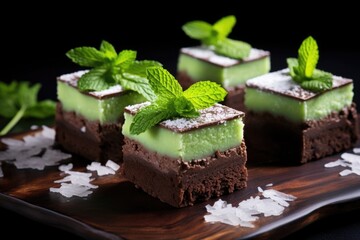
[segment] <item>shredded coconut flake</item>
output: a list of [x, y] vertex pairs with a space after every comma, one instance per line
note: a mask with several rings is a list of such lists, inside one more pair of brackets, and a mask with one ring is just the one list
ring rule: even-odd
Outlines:
[[120, 165], [119, 165], [113, 161], [112, 160], [108, 160], [105, 165], [106, 166], [114, 170], [115, 171], [119, 170], [120, 169]]
[[86, 132], [86, 127], [84, 126], [80, 128], [80, 131], [84, 133]]
[[61, 151], [53, 148], [55, 135], [55, 130], [46, 126], [42, 126], [42, 130], [32, 135], [25, 136], [22, 140], [18, 140], [7, 138], [0, 139], [2, 142], [7, 145], [7, 149], [0, 152], [0, 161], [9, 161], [13, 163], [18, 169], [32, 169], [43, 170], [47, 166], [51, 166], [58, 165], [61, 160], [67, 159], [71, 157], [71, 154], [68, 154]]
[[74, 171], [70, 171], [69, 168], [72, 169], [72, 164], [67, 164], [69, 165], [60, 165], [59, 170], [64, 172], [68, 175], [63, 178], [55, 181], [53, 182], [55, 183], [59, 183], [61, 184], [59, 188], [49, 188], [50, 192], [60, 193], [62, 195], [69, 198], [75, 196], [82, 197], [86, 197], [92, 193], [91, 189], [95, 189], [99, 186], [89, 183], [95, 179], [91, 178], [92, 174], [91, 173], [87, 173]]
[[[111, 175], [109, 174], [114, 175], [116, 171], [116, 170], [106, 165], [104, 166], [102, 165], [98, 162], [93, 162], [85, 168], [90, 171], [96, 171], [98, 176]], [[108, 165], [112, 165], [112, 163], [107, 163]], [[113, 166], [114, 168], [118, 168], [114, 165]], [[115, 164], [114, 161], [113, 164]]]
[[[341, 154], [341, 158], [335, 161], [329, 162], [323, 166], [327, 168], [340, 166], [345, 167], [346, 169], [339, 172], [340, 177], [341, 176], [346, 176], [352, 174], [360, 175], [360, 155], [345, 152]], [[354, 148], [353, 151], [355, 153], [360, 153], [359, 151], [360, 149], [358, 148]]]
[[209, 204], [205, 206], [207, 211], [209, 214], [204, 216], [205, 222], [221, 222], [229, 225], [246, 227], [253, 228], [254, 226], [253, 222], [259, 219], [259, 215], [263, 214], [264, 217], [273, 216], [278, 216], [282, 214], [285, 208], [289, 206], [289, 201], [293, 201], [297, 198], [292, 195], [283, 193], [274, 189], [268, 189], [264, 190], [260, 187], [258, 187], [258, 191], [261, 193], [262, 197], [261, 199], [260, 196], [252, 197], [252, 196], [248, 199], [241, 201], [238, 205], [238, 207], [234, 207], [226, 202], [220, 199], [215, 202], [213, 206], [209, 205]]

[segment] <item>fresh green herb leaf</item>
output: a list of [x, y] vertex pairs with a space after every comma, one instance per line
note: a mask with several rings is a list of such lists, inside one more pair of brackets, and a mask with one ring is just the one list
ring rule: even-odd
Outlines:
[[213, 29], [218, 33], [218, 37], [220, 40], [223, 39], [227, 38], [227, 37], [232, 31], [232, 30], [236, 23], [236, 17], [232, 15], [231, 15], [223, 17], [219, 20], [213, 25]]
[[226, 38], [217, 43], [215, 46], [215, 52], [221, 55], [224, 55], [233, 58], [238, 59], [242, 59], [247, 57], [248, 56], [252, 46], [245, 42]]
[[299, 49], [298, 52], [299, 71], [303, 76], [307, 78], [311, 78], [314, 70], [315, 69], [318, 62], [319, 57], [318, 46], [315, 40], [310, 36], [308, 38], [304, 40]]
[[288, 58], [287, 62], [291, 78], [296, 82], [303, 88], [315, 92], [320, 92], [332, 88], [332, 74], [327, 72], [316, 69], [317, 64], [319, 59], [319, 55], [318, 46], [314, 38], [309, 35], [302, 43], [298, 51], [298, 58]]
[[165, 99], [170, 99], [182, 96], [182, 88], [178, 81], [166, 70], [162, 68], [156, 67], [150, 67], [152, 68], [147, 68], [147, 74], [150, 86], [154, 92], [158, 97], [158, 98]]
[[212, 25], [206, 22], [202, 21], [191, 21], [182, 26], [182, 30], [191, 38], [198, 40], [202, 40], [210, 37], [212, 33], [213, 28]]
[[165, 69], [161, 67], [151, 67], [147, 69], [147, 78], [152, 89], [156, 96], [149, 106], [142, 108], [135, 116], [130, 128], [130, 134], [139, 134], [145, 131], [149, 128], [157, 124], [163, 120], [173, 118], [180, 117], [191, 118], [199, 116], [198, 110], [206, 108], [211, 106], [217, 102], [223, 101], [227, 93], [220, 85], [211, 81], [200, 81], [192, 85], [184, 92], [177, 80]]
[[9, 84], [0, 83], [0, 116], [1, 116], [10, 120], [6, 126], [0, 131], [0, 136], [6, 134], [23, 118], [31, 117], [38, 118], [44, 118], [52, 116], [55, 114], [55, 107], [56, 103], [52, 100], [48, 100], [38, 101], [38, 93], [41, 87], [42, 86], [38, 83], [31, 86], [30, 83], [25, 81], [21, 82], [14, 81]]
[[142, 109], [136, 114], [132, 123], [130, 127], [130, 131], [132, 135], [133, 134], [137, 135], [145, 131], [149, 128], [155, 125], [161, 121], [168, 118], [172, 116], [174, 114], [168, 108], [164, 108], [163, 104], [158, 104], [154, 103]]
[[197, 117], [200, 115], [198, 111], [196, 109], [193, 103], [188, 99], [184, 96], [180, 96], [180, 97], [175, 98], [174, 103], [175, 110], [179, 115], [180, 116], [188, 118], [192, 118]]
[[[210, 81], [200, 81], [193, 84], [187, 89], [183, 93], [185, 98], [189, 100], [194, 106], [197, 109], [203, 109], [211, 106], [215, 103], [213, 102], [218, 102], [223, 101], [227, 93], [225, 89], [223, 88], [217, 83]], [[206, 91], [203, 90], [206, 89]]]
[[81, 66], [92, 67], [89, 72], [85, 74], [79, 79], [78, 85], [79, 91], [98, 91], [106, 89], [116, 84], [120, 84], [125, 89], [136, 91], [151, 101], [154, 96], [151, 89], [148, 85], [146, 77], [146, 67], [161, 66], [163, 65], [156, 61], [145, 60], [141, 61], [136, 61], [137, 52], [132, 50], [122, 50], [121, 52], [117, 53], [113, 45], [106, 41], [102, 41], [99, 50], [92, 47], [81, 47], [69, 50], [66, 54], [71, 60]]
[[78, 88], [82, 90], [83, 91], [89, 91], [94, 90], [98, 91], [107, 89], [115, 84], [114, 82], [110, 80], [112, 77], [110, 72], [108, 68], [102, 66], [100, 67], [94, 68], [89, 71], [83, 75], [82, 76], [78, 81]]
[[230, 15], [222, 18], [216, 22], [212, 25], [204, 21], [192, 21], [187, 23], [182, 26], [183, 31], [191, 38], [201, 41], [203, 45], [215, 48], [215, 52], [221, 55], [237, 59], [242, 59], [250, 55], [251, 45], [245, 42], [234, 40], [227, 37], [231, 32], [236, 23], [236, 16]]

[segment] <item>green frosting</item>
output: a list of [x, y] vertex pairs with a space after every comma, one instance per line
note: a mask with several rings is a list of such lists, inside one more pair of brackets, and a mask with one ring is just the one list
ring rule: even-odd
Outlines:
[[106, 123], [112, 123], [116, 122], [123, 117], [124, 111], [124, 107], [137, 103], [145, 101], [145, 98], [141, 95], [135, 92], [131, 91], [127, 91], [113, 96], [100, 99], [78, 91], [75, 87], [71, 86], [66, 83], [61, 81], [57, 81], [57, 93], [58, 99], [62, 104], [64, 111], [73, 111], [91, 121], [99, 121], [101, 124]]
[[243, 137], [243, 129], [244, 125], [241, 118], [238, 118], [226, 121], [222, 123], [208, 126], [194, 130], [183, 132], [175, 132], [167, 128], [156, 126], [138, 135], [131, 135], [129, 129], [134, 117], [133, 115], [125, 112], [125, 122], [122, 129], [123, 135], [138, 142], [151, 151], [174, 158], [179, 158], [185, 161], [189, 161], [213, 155], [217, 150], [222, 151], [238, 146], [241, 144]]
[[[354, 93], [353, 92], [353, 84], [348, 82], [348, 81], [341, 84], [342, 79], [337, 78], [335, 82], [338, 86], [337, 87], [325, 92], [311, 95], [304, 100], [284, 94], [284, 89], [282, 94], [276, 92], [276, 89], [271, 89], [274, 91], [266, 91], [262, 88], [246, 87], [245, 90], [245, 105], [247, 109], [256, 112], [268, 112], [274, 115], [284, 117], [294, 122], [303, 122], [307, 120], [315, 120], [320, 119], [328, 115], [332, 112], [338, 112], [343, 108], [351, 105], [353, 100]], [[267, 81], [266, 76], [262, 79], [259, 78], [251, 80], [248, 84], [257, 82], [260, 86], [261, 82]], [[302, 91], [307, 94], [308, 92], [304, 90], [294, 91], [298, 93]], [[288, 89], [295, 89], [293, 83]], [[282, 81], [283, 86], [289, 82], [286, 81]], [[276, 83], [274, 81], [273, 87]]]
[[[182, 53], [180, 53], [177, 68], [179, 72], [184, 72], [195, 81], [210, 80], [218, 83], [227, 88], [233, 87], [244, 84], [248, 79], [264, 74], [269, 72], [270, 68], [270, 57], [268, 56], [263, 57], [249, 61], [238, 62], [238, 60], [232, 59], [221, 57], [216, 56], [210, 59], [215, 59], [213, 62], [194, 56]], [[226, 62], [224, 66], [220, 64], [223, 58]], [[215, 63], [218, 62], [219, 64]]]

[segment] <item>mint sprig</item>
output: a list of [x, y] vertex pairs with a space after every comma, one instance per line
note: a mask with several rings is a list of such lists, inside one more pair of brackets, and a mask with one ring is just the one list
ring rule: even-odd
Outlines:
[[8, 84], [0, 82], [0, 116], [1, 116], [7, 119], [10, 119], [6, 126], [0, 131], [0, 136], [5, 135], [10, 132], [13, 127], [23, 118], [44, 118], [52, 116], [55, 114], [55, 109], [56, 103], [52, 100], [46, 100], [38, 101], [38, 93], [42, 85], [38, 83], [31, 86], [29, 82], [23, 81], [13, 81]]
[[228, 36], [231, 32], [236, 23], [236, 18], [233, 14], [220, 19], [212, 25], [208, 22], [197, 20], [188, 22], [182, 26], [182, 30], [191, 38], [198, 40], [200, 40], [202, 44], [206, 46], [213, 47], [215, 52], [221, 55], [237, 59], [242, 59], [249, 56], [251, 48], [251, 45], [245, 42], [228, 38]]
[[313, 37], [309, 36], [302, 43], [298, 51], [298, 58], [288, 58], [287, 62], [291, 77], [296, 82], [303, 88], [315, 92], [320, 92], [332, 88], [332, 74], [327, 72], [316, 69], [317, 64], [319, 59], [319, 53], [318, 46], [316, 41]]
[[161, 66], [163, 65], [156, 61], [150, 60], [136, 61], [137, 52], [132, 50], [123, 50], [117, 53], [113, 45], [108, 42], [103, 40], [101, 43], [99, 50], [92, 47], [80, 47], [69, 50], [66, 54], [66, 56], [79, 65], [85, 67], [90, 67], [91, 69], [79, 79], [78, 84], [79, 91], [98, 91], [106, 89], [116, 84], [119, 84], [126, 89], [132, 90], [141, 93], [147, 100], [152, 100], [154, 96], [146, 78], [146, 67]]
[[218, 84], [211, 81], [200, 81], [193, 84], [188, 89], [184, 91], [177, 80], [165, 69], [161, 67], [150, 67], [146, 69], [148, 81], [156, 97], [149, 106], [142, 108], [135, 116], [130, 128], [130, 133], [136, 135], [141, 133], [153, 126], [164, 120], [179, 117], [191, 118], [200, 116], [198, 110], [200, 110], [211, 106], [217, 102], [223, 101], [228, 92]]

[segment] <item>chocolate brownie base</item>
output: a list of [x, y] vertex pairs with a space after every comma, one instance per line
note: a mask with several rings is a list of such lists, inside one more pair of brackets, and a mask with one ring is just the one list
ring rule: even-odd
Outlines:
[[[244, 99], [244, 90], [245, 88], [242, 84], [238, 86], [226, 89], [228, 93], [223, 102], [220, 102], [220, 103], [237, 110], [245, 112]], [[180, 84], [183, 88], [184, 89], [186, 89], [191, 85], [197, 81], [192, 80], [186, 73], [186, 72], [182, 71], [177, 74], [177, 78]]]
[[218, 197], [246, 187], [248, 174], [245, 166], [247, 158], [245, 143], [243, 142], [240, 147], [233, 148], [224, 152], [218, 152], [213, 156], [202, 159], [189, 162], [184, 162], [179, 159], [168, 157], [148, 150], [136, 141], [129, 139], [125, 137], [124, 141], [123, 152], [124, 156], [123, 173], [127, 179], [146, 192], [150, 195], [159, 199], [164, 202], [176, 207], [183, 207], [207, 200], [213, 197]]
[[121, 132], [122, 123], [100, 124], [100, 121], [89, 121], [83, 117], [73, 112], [68, 112], [63, 110], [61, 103], [57, 103], [55, 122], [55, 132], [56, 130], [55, 141], [63, 150], [80, 156], [92, 161], [99, 161], [103, 163], [110, 159], [121, 164], [122, 160], [122, 154], [123, 136]]
[[323, 119], [307, 121], [303, 123], [295, 124], [282, 117], [272, 115], [268, 113], [256, 113], [249, 110], [244, 119], [245, 126], [244, 130], [249, 160], [247, 164], [252, 165], [267, 163], [276, 163], [288, 165], [299, 165], [325, 157], [348, 149], [353, 147], [359, 137], [358, 124], [358, 117], [355, 104], [351, 106], [343, 109], [339, 112], [331, 114]]

